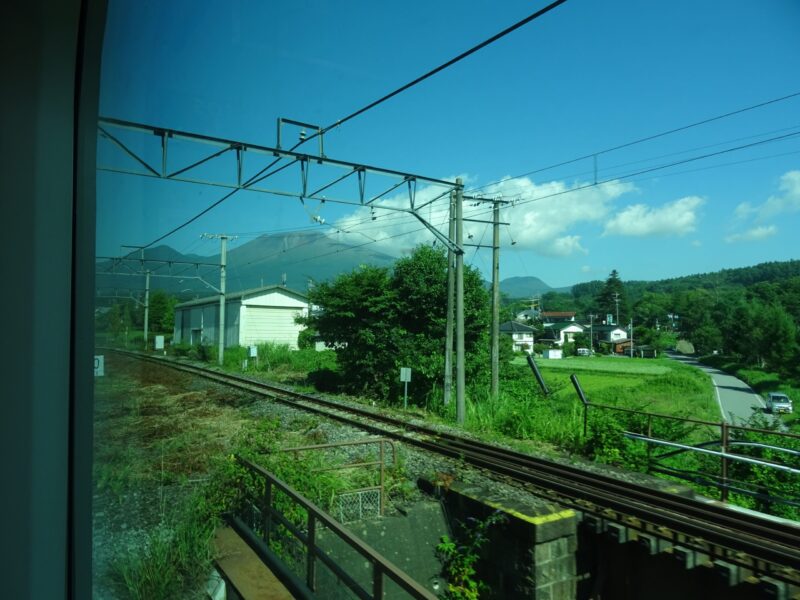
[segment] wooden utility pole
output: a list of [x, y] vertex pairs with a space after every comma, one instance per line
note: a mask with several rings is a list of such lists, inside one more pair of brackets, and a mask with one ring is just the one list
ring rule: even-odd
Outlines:
[[[455, 278], [454, 265], [454, 252], [448, 245], [447, 260], [448, 276], [447, 287], [446, 339], [445, 348], [445, 370], [443, 387], [444, 397], [443, 401], [445, 406], [449, 405], [451, 399], [452, 389], [452, 356], [454, 333], [454, 317], [453, 313], [454, 307]], [[449, 228], [448, 239], [453, 240], [455, 236], [455, 191], [451, 191], [450, 196], [449, 219]]]
[[491, 336], [491, 388], [490, 392], [493, 399], [497, 399], [499, 395], [499, 312], [500, 299], [499, 276], [500, 229], [499, 210], [499, 202], [494, 200], [493, 207], [492, 282], [492, 313]]
[[463, 424], [465, 419], [465, 341], [464, 318], [464, 290], [463, 267], [464, 258], [463, 245], [463, 182], [461, 178], [456, 178], [456, 245], [458, 250], [456, 254], [456, 280], [455, 284], [456, 292], [455, 304], [456, 312], [456, 411], [457, 423]]

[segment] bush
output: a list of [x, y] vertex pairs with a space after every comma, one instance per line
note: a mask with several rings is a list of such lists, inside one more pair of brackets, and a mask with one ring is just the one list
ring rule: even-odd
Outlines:
[[298, 336], [298, 348], [302, 350], [305, 349], [313, 349], [315, 345], [315, 339], [318, 333], [310, 329], [303, 329]]
[[342, 378], [339, 373], [329, 368], [324, 368], [308, 373], [308, 381], [319, 391], [324, 392], [337, 392], [340, 390], [342, 383]]
[[189, 356], [193, 349], [192, 345], [186, 344], [177, 344], [169, 346], [169, 353], [175, 356], [181, 357], [185, 357]]

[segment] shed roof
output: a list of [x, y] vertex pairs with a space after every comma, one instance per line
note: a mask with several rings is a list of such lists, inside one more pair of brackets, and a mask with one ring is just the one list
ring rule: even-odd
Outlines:
[[[226, 301], [229, 300], [261, 295], [273, 291], [278, 291], [290, 296], [293, 296], [301, 300], [306, 301], [308, 297], [304, 294], [280, 285], [272, 285], [259, 287], [232, 293], [226, 293]], [[178, 304], [175, 308], [181, 308], [202, 305], [219, 302], [219, 294], [197, 299]]]
[[545, 330], [549, 331], [558, 330], [562, 330], [571, 327], [578, 327], [584, 330], [585, 326], [577, 322], [571, 321], [565, 322], [560, 322], [545, 324]]
[[500, 324], [500, 332], [523, 333], [531, 333], [536, 330], [532, 327], [519, 323], [515, 321], [508, 321]]
[[608, 332], [616, 330], [626, 331], [626, 328], [621, 326], [615, 325], [604, 325], [593, 325], [592, 328], [594, 332]]

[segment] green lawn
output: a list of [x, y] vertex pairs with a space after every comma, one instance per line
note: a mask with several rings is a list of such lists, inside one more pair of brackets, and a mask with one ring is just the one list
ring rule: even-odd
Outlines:
[[[542, 368], [555, 369], [565, 369], [573, 371], [592, 371], [637, 374], [643, 374], [660, 375], [672, 371], [673, 363], [667, 359], [633, 359], [620, 357], [593, 356], [595, 357], [569, 357], [561, 359], [537, 359], [537, 364]], [[527, 365], [525, 357], [517, 357], [512, 361], [516, 364]]]
[[[553, 390], [553, 398], [560, 400], [576, 400], [576, 393], [569, 379], [571, 374], [576, 374], [589, 402], [617, 406], [664, 414], [714, 421], [720, 419], [710, 378], [695, 368], [667, 359], [635, 359], [616, 357], [595, 356], [591, 357], [573, 357], [562, 359], [536, 359], [545, 380]], [[517, 357], [514, 362], [525, 364], [525, 358]]]

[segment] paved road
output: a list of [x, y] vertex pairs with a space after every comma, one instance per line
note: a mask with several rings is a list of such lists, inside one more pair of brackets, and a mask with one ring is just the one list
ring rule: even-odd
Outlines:
[[728, 423], [738, 424], [750, 418], [754, 412], [762, 413], [765, 405], [761, 397], [757, 394], [743, 381], [718, 369], [701, 364], [691, 358], [678, 354], [668, 354], [671, 358], [698, 368], [710, 376], [715, 388], [716, 398], [720, 408], [721, 415]]

